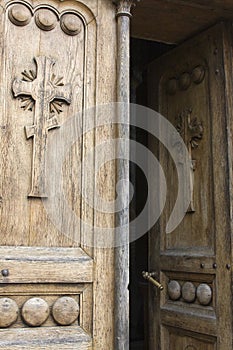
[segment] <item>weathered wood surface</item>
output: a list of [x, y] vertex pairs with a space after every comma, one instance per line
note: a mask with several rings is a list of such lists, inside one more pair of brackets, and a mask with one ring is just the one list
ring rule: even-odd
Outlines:
[[9, 327], [11, 325], [17, 320], [18, 316], [19, 310], [18, 306], [15, 301], [10, 298], [1, 298], [0, 301], [0, 327], [3, 328]]
[[82, 350], [88, 350], [92, 349], [92, 342], [91, 337], [84, 332], [82, 328], [78, 327], [74, 329], [70, 329], [58, 327], [50, 327], [48, 333], [48, 329], [44, 328], [34, 329], [22, 329], [19, 331], [15, 329], [5, 331], [0, 329], [0, 345], [3, 350], [21, 349], [54, 350], [60, 348], [62, 349], [73, 350], [77, 349]]
[[49, 316], [49, 305], [44, 299], [36, 297], [38, 298], [31, 298], [25, 302], [22, 308], [22, 316], [26, 324], [33, 327], [40, 326], [46, 321]]
[[[98, 234], [95, 238], [97, 244], [94, 249], [94, 253], [96, 266], [93, 287], [93, 317], [95, 321], [93, 324], [93, 344], [94, 349], [114, 349], [114, 268], [114, 248], [98, 248]], [[96, 92], [96, 104], [100, 106], [116, 100], [116, 86], [110, 82], [116, 81], [116, 63], [115, 56], [117, 52], [116, 45], [116, 40], [111, 40], [116, 37], [115, 7], [110, 0], [104, 3], [98, 2], [98, 23], [101, 23], [98, 28], [98, 35], [97, 70], [96, 82], [101, 82], [101, 87]], [[98, 175], [97, 190], [105, 200], [110, 201], [115, 199], [115, 176], [116, 166], [114, 160], [102, 166], [102, 170]], [[97, 227], [114, 227], [115, 223], [115, 219], [114, 214], [107, 214], [97, 210], [94, 217], [94, 225]], [[116, 137], [116, 129], [107, 125], [97, 129], [95, 135], [95, 140], [97, 144]], [[88, 144], [85, 151], [88, 152]], [[94, 155], [97, 159], [98, 154]], [[102, 306], [104, 301], [105, 307]], [[87, 182], [89, 177], [86, 177]]]
[[93, 282], [93, 261], [89, 256], [85, 254], [81, 248], [55, 248], [23, 247], [0, 247], [0, 265], [2, 270], [6, 269], [9, 273], [9, 275], [5, 277], [1, 275], [0, 278], [0, 283], [56, 283], [70, 283]]
[[[0, 331], [0, 346], [4, 349], [56, 349], [61, 347], [65, 349], [114, 349], [114, 249], [98, 249], [98, 237], [94, 235], [94, 225], [114, 227], [115, 219], [114, 214], [106, 214], [93, 209], [95, 184], [95, 151], [88, 167], [82, 167], [82, 161], [90, 151], [99, 142], [115, 138], [116, 132], [114, 127], [109, 126], [81, 135], [87, 124], [95, 127], [95, 111], [89, 114], [86, 119], [82, 112], [86, 109], [116, 100], [116, 31], [115, 8], [111, 1], [99, 0], [88, 0], [77, 2], [38, 1], [28, 3], [22, 1], [18, 3], [10, 2], [7, 10], [4, 9], [6, 1], [2, 2], [0, 21], [1, 31], [1, 55], [0, 65], [2, 84], [0, 100], [5, 102], [0, 104], [1, 171], [0, 188], [0, 259], [1, 269], [6, 271], [0, 276], [2, 296], [15, 300], [21, 311], [24, 304], [32, 297], [44, 299], [51, 310], [56, 300], [63, 297], [74, 298], [79, 305], [80, 313], [70, 326], [66, 320], [65, 328], [58, 326], [50, 314], [47, 320], [38, 328], [30, 329], [31, 320], [25, 316], [26, 325], [20, 316], [11, 328]], [[58, 222], [54, 222], [44, 207], [39, 195], [28, 197], [31, 188], [33, 167], [37, 169], [37, 176], [40, 172], [40, 162], [35, 162], [33, 147], [45, 128], [45, 122], [48, 118], [50, 124], [46, 126], [47, 130], [44, 134], [46, 141], [39, 149], [39, 153], [48, 151], [49, 147], [53, 144], [54, 163], [59, 162], [63, 151], [68, 151], [65, 155], [62, 171], [63, 183], [57, 186], [58, 193], [64, 193], [67, 203], [77, 217], [91, 224], [88, 233], [82, 224], [76, 225], [67, 213], [64, 202], [54, 212]], [[116, 165], [114, 161], [101, 169], [98, 180], [98, 193], [108, 200], [113, 200], [115, 195], [115, 181]], [[53, 96], [49, 110], [45, 108], [45, 99], [51, 92], [51, 86], [57, 84], [71, 85], [72, 96], [68, 104], [60, 105], [60, 101]], [[38, 71], [34, 61], [36, 57], [49, 57], [57, 61], [50, 72], [56, 76], [55, 80], [46, 76], [46, 64], [44, 72], [39, 72], [41, 85], [36, 91], [35, 87]], [[19, 90], [14, 83], [16, 79], [22, 83], [23, 78], [34, 89], [25, 91]], [[68, 133], [63, 134], [63, 126], [71, 117], [75, 117], [75, 128], [70, 128]], [[59, 121], [60, 128], [48, 131], [54, 120], [47, 117], [50, 113], [55, 115]], [[51, 188], [56, 187], [56, 172], [47, 189], [48, 203], [50, 199]], [[90, 194], [89, 204], [81, 195], [81, 187]], [[34, 132], [28, 133], [29, 139], [25, 136], [25, 125]], [[39, 97], [40, 103], [39, 109], [34, 106]], [[68, 145], [71, 137], [75, 140], [72, 146]], [[66, 305], [64, 304], [60, 314], [65, 312]], [[33, 130], [36, 123], [40, 130]], [[97, 247], [87, 246], [96, 242]], [[21, 96], [21, 92], [26, 92], [28, 96]], [[44, 313], [39, 303], [39, 311]], [[20, 92], [19, 100], [15, 97]], [[60, 318], [55, 316], [60, 323]]]
[[206, 1], [198, 0], [194, 0], [190, 1], [186, 0], [144, 0], [139, 2], [134, 11], [134, 15], [132, 21], [132, 34], [134, 37], [154, 40], [161, 42], [172, 43], [179, 43], [210, 26], [223, 19], [233, 20], [233, 4], [231, 0], [210, 0]]
[[[231, 134], [226, 132], [232, 123], [230, 119], [232, 103], [232, 29], [220, 24], [191, 40], [165, 55], [150, 65], [148, 76], [150, 82], [149, 91], [151, 107], [161, 112], [176, 128], [180, 132], [179, 117], [184, 109], [192, 107], [193, 115], [197, 129], [200, 121], [203, 128], [202, 138], [197, 138], [198, 147], [192, 148], [192, 158], [195, 162], [193, 201], [195, 211], [187, 212], [182, 222], [170, 233], [166, 235], [166, 224], [176, 200], [177, 187], [176, 168], [169, 158], [169, 153], [161, 145], [158, 149], [151, 139], [150, 145], [157, 156], [159, 151], [159, 159], [166, 175], [168, 190], [166, 205], [159, 224], [152, 231], [150, 238], [150, 271], [156, 271], [165, 289], [160, 295], [151, 286], [149, 295], [150, 333], [150, 346], [163, 349], [190, 348], [203, 350], [210, 349], [226, 350], [232, 348], [232, 281], [231, 266], [232, 260], [230, 200], [232, 151], [231, 146]], [[175, 281], [181, 286], [181, 295], [176, 301], [169, 297], [168, 288], [170, 281]], [[202, 65], [205, 70], [205, 77], [197, 82], [196, 68]], [[192, 143], [192, 137], [187, 138], [183, 136], [187, 147]], [[190, 75], [190, 79], [183, 79], [184, 74]], [[176, 83], [171, 90], [171, 80]], [[184, 87], [183, 83], [188, 81], [188, 85]]]
[[[92, 301], [93, 297], [92, 288], [92, 284], [52, 284], [44, 283], [42, 284], [30, 284], [24, 285], [12, 284], [2, 285], [1, 292], [0, 304], [4, 306], [1, 313], [0, 321], [5, 324], [4, 328], [10, 328], [8, 329], [16, 328], [19, 330], [23, 328], [28, 328], [29, 326], [23, 316], [24, 305], [36, 299], [36, 305], [38, 306], [39, 319], [41, 315], [40, 301], [38, 304], [37, 299], [42, 300], [49, 306], [49, 315], [40, 328], [42, 327], [47, 329], [55, 326], [59, 326], [59, 319], [55, 320], [53, 313], [53, 306], [67, 298], [79, 306], [79, 315], [69, 327], [75, 328], [78, 326], [82, 327], [88, 334], [92, 335], [93, 323], [92, 309], [93, 305]], [[70, 304], [62, 303], [63, 307], [60, 317], [65, 321], [64, 315], [66, 315]], [[17, 309], [17, 314], [12, 313]], [[63, 326], [67, 329], [67, 324]]]
[[52, 309], [52, 313], [55, 320], [59, 325], [63, 325], [65, 326], [70, 325], [77, 320], [77, 319], [79, 315], [79, 305], [75, 299], [70, 297], [62, 297], [57, 300], [54, 304]]

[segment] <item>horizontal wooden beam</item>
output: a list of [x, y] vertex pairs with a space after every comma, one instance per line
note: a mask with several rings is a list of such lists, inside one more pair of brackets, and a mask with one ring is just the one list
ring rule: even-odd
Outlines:
[[83, 331], [81, 327], [71, 327], [67, 328], [49, 327], [49, 332], [47, 327], [42, 328], [29, 329], [27, 328], [18, 330], [17, 328], [13, 329], [5, 330], [0, 330], [0, 346], [2, 350], [12, 349], [19, 350], [27, 349], [38, 350], [44, 349], [55, 350], [59, 349], [70, 350], [74, 349], [85, 350], [92, 350], [92, 340], [90, 336]]
[[80, 248], [51, 248], [29, 247], [0, 247], [0, 266], [2, 271], [8, 271], [7, 275], [2, 274], [0, 277], [0, 284], [17, 283], [88, 283], [93, 281], [93, 260]]

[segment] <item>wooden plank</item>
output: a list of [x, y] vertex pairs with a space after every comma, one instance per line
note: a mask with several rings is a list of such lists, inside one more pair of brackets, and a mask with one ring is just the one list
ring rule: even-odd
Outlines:
[[[198, 273], [205, 273], [214, 274], [217, 272], [216, 271], [213, 267], [216, 259], [213, 257], [208, 257], [204, 256], [196, 257], [194, 256], [190, 257], [187, 253], [187, 256], [181, 256], [173, 254], [169, 255], [164, 254], [162, 255], [161, 256], [161, 268], [162, 270], [171, 271], [183, 271], [191, 273], [193, 270], [198, 271]], [[201, 266], [204, 266], [204, 270], [203, 272], [203, 267]]]
[[201, 310], [201, 308], [196, 307], [192, 306], [192, 310], [190, 310], [190, 307], [185, 308], [178, 304], [174, 305], [169, 303], [161, 308], [161, 323], [170, 326], [175, 326], [180, 329], [192, 331], [192, 332], [215, 336], [217, 329], [217, 324], [216, 317], [213, 310]]
[[9, 276], [5, 277], [1, 276], [0, 283], [76, 283], [93, 282], [93, 260], [79, 248], [60, 248], [16, 247], [0, 247], [0, 261], [1, 269], [7, 269], [9, 272]]
[[49, 332], [47, 328], [23, 329], [20, 330], [20, 332], [16, 329], [4, 330], [0, 330], [0, 345], [1, 349], [6, 350], [18, 349], [22, 350], [23, 349], [54, 350], [60, 348], [70, 350], [76, 349], [83, 350], [88, 350], [92, 348], [92, 341], [90, 336], [86, 333], [85, 333], [81, 327], [76, 327], [71, 329], [67, 328], [49, 327]]
[[168, 43], [179, 43], [223, 19], [233, 19], [233, 5], [232, 1], [222, 1], [218, 0], [214, 1], [210, 0], [204, 2], [200, 0], [193, 1], [183, 0], [144, 0], [139, 2], [134, 11], [132, 22], [132, 36], [134, 37], [163, 42]]
[[[114, 249], [109, 248], [105, 249], [98, 246], [98, 234], [94, 231], [96, 244], [94, 247], [94, 259], [96, 264], [93, 288], [93, 317], [95, 321], [93, 324], [94, 349], [114, 349], [114, 297], [115, 293], [114, 286]], [[116, 56], [117, 52], [116, 43], [116, 30], [115, 7], [111, 1], [98, 1], [98, 37], [96, 71], [97, 88], [96, 91], [96, 105], [99, 106], [116, 101]], [[116, 181], [115, 177], [116, 169], [115, 160], [102, 165], [101, 169], [95, 169], [94, 174], [90, 173], [88, 175], [87, 182], [92, 176], [95, 177], [98, 173], [98, 179], [95, 190], [99, 193], [100, 197], [107, 201], [115, 200], [115, 187]], [[95, 130], [95, 145], [100, 144], [116, 137], [116, 128], [113, 126], [105, 125]], [[105, 213], [100, 210], [95, 210], [94, 221], [94, 227], [108, 227], [111, 229], [115, 224], [115, 215], [110, 213]], [[98, 113], [95, 117], [102, 117], [100, 107], [97, 108]], [[98, 154], [94, 154], [97, 160]], [[90, 146], [86, 145], [86, 148]]]

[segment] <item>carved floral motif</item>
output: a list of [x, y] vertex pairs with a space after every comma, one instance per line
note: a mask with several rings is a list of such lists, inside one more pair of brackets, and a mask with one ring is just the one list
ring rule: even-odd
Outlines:
[[[21, 101], [21, 108], [25, 110], [33, 111], [35, 100], [31, 97], [33, 96], [18, 96]], [[50, 113], [53, 114], [59, 114], [63, 111], [62, 107], [64, 103], [61, 101], [54, 99], [50, 104]], [[24, 70], [22, 73], [22, 80], [26, 82], [33, 82], [36, 78], [36, 72], [33, 70]], [[54, 74], [52, 74], [50, 79], [51, 83], [54, 87], [54, 88], [62, 86], [64, 86], [63, 79], [63, 77], [58, 77]]]
[[177, 120], [176, 128], [183, 138], [188, 148], [195, 149], [199, 146], [198, 142], [202, 139], [203, 135], [203, 127], [202, 122], [198, 121], [197, 117], [192, 117], [192, 112], [193, 114], [192, 108], [186, 108], [178, 115]]

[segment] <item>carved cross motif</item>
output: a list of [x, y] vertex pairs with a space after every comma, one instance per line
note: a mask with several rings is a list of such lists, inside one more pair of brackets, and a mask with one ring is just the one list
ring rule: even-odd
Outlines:
[[[176, 119], [177, 122], [176, 127], [177, 130], [181, 135], [188, 149], [190, 157], [190, 159], [192, 159], [192, 168], [190, 172], [190, 180], [192, 185], [194, 182], [194, 172], [196, 168], [196, 160], [193, 159], [192, 154], [192, 150], [197, 148], [199, 144], [197, 143], [202, 140], [203, 134], [203, 128], [202, 123], [198, 121], [196, 117], [192, 117], [192, 109], [190, 108], [186, 108], [188, 109], [185, 109], [180, 113]], [[195, 212], [193, 197], [193, 185], [192, 188], [191, 200], [189, 208], [187, 212]]]
[[54, 106], [58, 105], [60, 100], [69, 104], [71, 103], [71, 84], [64, 85], [61, 81], [61, 78], [54, 84], [54, 74], [52, 74], [52, 68], [55, 62], [51, 57], [39, 56], [35, 58], [37, 68], [37, 73], [35, 76], [31, 71], [31, 79], [27, 79], [28, 75], [24, 72], [24, 77], [22, 80], [17, 78], [13, 82], [12, 88], [15, 97], [20, 96], [28, 96], [34, 100], [31, 104], [35, 103], [34, 112], [34, 118], [33, 125], [29, 126], [25, 126], [26, 135], [27, 139], [33, 138], [32, 182], [29, 197], [37, 197], [41, 198], [46, 197], [46, 175], [45, 171], [46, 167], [46, 155], [48, 131], [59, 126], [56, 116], [53, 113], [51, 116], [51, 111], [57, 108], [51, 108], [51, 103]]

